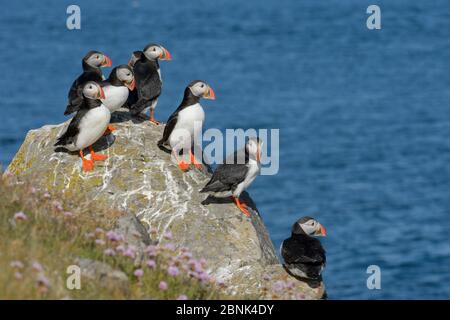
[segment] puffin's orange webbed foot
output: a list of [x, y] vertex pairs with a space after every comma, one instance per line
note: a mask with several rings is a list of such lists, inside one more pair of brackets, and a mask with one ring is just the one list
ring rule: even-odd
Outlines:
[[106, 136], [112, 133], [112, 132], [118, 130], [115, 127], [109, 124], [103, 135]]
[[197, 169], [201, 170], [203, 167], [201, 162], [197, 161], [197, 160], [192, 152], [193, 151], [189, 151], [190, 155], [190, 160], [192, 165], [193, 164]]
[[189, 164], [184, 161], [180, 161], [178, 164], [179, 168], [183, 171], [184, 171], [188, 170], [189, 166]]
[[92, 160], [82, 159], [82, 161], [83, 171], [88, 172], [93, 170], [94, 166], [94, 161]]
[[89, 148], [90, 149], [91, 159], [93, 161], [103, 161], [107, 159], [108, 157], [109, 156], [98, 154], [96, 154], [93, 149], [91, 145]]
[[238, 197], [232, 197], [236, 205], [241, 211], [244, 214], [248, 217], [250, 217], [251, 216], [247, 206], [245, 203], [241, 203]]
[[150, 123], [151, 123], [155, 125], [159, 125], [160, 123], [160, 122], [153, 118], [151, 118], [149, 119]]

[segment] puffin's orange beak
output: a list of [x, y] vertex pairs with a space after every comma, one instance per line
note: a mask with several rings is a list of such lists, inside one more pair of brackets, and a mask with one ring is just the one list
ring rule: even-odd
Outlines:
[[204, 94], [205, 95], [203, 95], [205, 99], [208, 99], [215, 100], [216, 97], [215, 94], [214, 90], [210, 87], [208, 85], [208, 88]]
[[261, 160], [261, 147], [258, 145], [256, 159], [259, 163]]
[[130, 91], [133, 91], [135, 89], [136, 83], [134, 78], [131, 82], [131, 83], [126, 84], [126, 85]]
[[322, 236], [326, 236], [327, 233], [326, 228], [321, 225], [320, 233]]
[[103, 89], [100, 87], [99, 93], [100, 97], [100, 99], [106, 99], [106, 97]]
[[104, 60], [102, 64], [102, 67], [111, 67], [112, 65], [112, 61], [109, 57], [105, 55], [104, 58]]
[[159, 59], [162, 60], [168, 60], [168, 61], [172, 59], [170, 52], [166, 49], [165, 48], [161, 48], [163, 49], [163, 53], [160, 55]]

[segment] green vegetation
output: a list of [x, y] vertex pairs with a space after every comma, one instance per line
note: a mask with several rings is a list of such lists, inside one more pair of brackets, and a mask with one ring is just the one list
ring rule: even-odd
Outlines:
[[[170, 243], [163, 245], [152, 245], [145, 248], [144, 253], [132, 245], [127, 243], [123, 236], [113, 231], [116, 220], [124, 214], [114, 211], [81, 196], [58, 194], [52, 194], [48, 191], [35, 189], [30, 182], [17, 183], [12, 175], [5, 174], [0, 180], [0, 299], [185, 299], [226, 299], [219, 289], [222, 285], [209, 277], [205, 270], [207, 261], [194, 259], [187, 248], [177, 249]], [[81, 276], [81, 289], [69, 290], [66, 286], [67, 279], [71, 274], [66, 272], [69, 265], [77, 265], [79, 259], [88, 259], [106, 264], [125, 277], [119, 282], [108, 277], [101, 278]], [[165, 234], [166, 239], [171, 239], [171, 234]]]

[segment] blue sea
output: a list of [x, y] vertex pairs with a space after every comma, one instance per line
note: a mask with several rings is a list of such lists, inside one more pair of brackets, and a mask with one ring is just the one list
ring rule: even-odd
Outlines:
[[[258, 177], [250, 190], [277, 248], [289, 234], [293, 221], [304, 215], [314, 216], [327, 227], [328, 235], [324, 240], [328, 261], [324, 277], [330, 299], [450, 299], [450, 3], [446, 0], [425, 1], [307, 0], [218, 0], [164, 1], [124, 0], [98, 1], [76, 0], [81, 9], [81, 30], [67, 30], [66, 25], [66, 9], [74, 1], [2, 1], [0, 13], [0, 108], [2, 115], [0, 130], [0, 163], [5, 167], [12, 158], [29, 130], [46, 124], [62, 122], [68, 88], [81, 69], [80, 60], [88, 50], [95, 49], [108, 53], [115, 64], [126, 63], [132, 51], [140, 49], [149, 42], [161, 43], [172, 52], [173, 61], [161, 63], [164, 86], [156, 113], [158, 119], [165, 120], [180, 102], [183, 89], [190, 80], [203, 79], [216, 90], [217, 100], [204, 103], [207, 116], [206, 127], [280, 129], [280, 169], [278, 175]], [[367, 30], [367, 6], [375, 3], [381, 7], [381, 30]], [[381, 290], [368, 290], [366, 268], [377, 264], [381, 270]]]

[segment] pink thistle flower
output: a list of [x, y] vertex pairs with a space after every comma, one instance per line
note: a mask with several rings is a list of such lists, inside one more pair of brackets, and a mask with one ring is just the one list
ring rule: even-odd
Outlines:
[[141, 269], [137, 269], [134, 271], [134, 275], [138, 278], [140, 278], [144, 275], [144, 271]]
[[13, 177], [13, 174], [8, 170], [6, 170], [3, 175], [5, 178], [9, 178]]
[[155, 269], [156, 267], [156, 262], [153, 260], [148, 260], [146, 263], [147, 267], [152, 268], [150, 269]]
[[52, 203], [53, 208], [58, 211], [63, 211], [63, 207], [61, 203], [62, 202], [60, 202], [56, 200], [55, 199]]
[[178, 275], [179, 273], [179, 269], [177, 267], [173, 266], [169, 266], [167, 270], [167, 272], [169, 275], [174, 277]]
[[17, 280], [21, 280], [23, 277], [22, 273], [18, 272], [16, 272], [15, 271], [14, 276]]
[[35, 271], [39, 272], [43, 271], [43, 267], [42, 266], [39, 262], [35, 261], [32, 264], [32, 269]]
[[125, 248], [124, 245], [119, 245], [116, 247], [116, 251], [123, 253], [125, 252]]
[[41, 275], [38, 276], [36, 281], [39, 286], [46, 287], [46, 288], [50, 287], [50, 280], [49, 282], [48, 278], [41, 274]]
[[30, 187], [29, 192], [32, 194], [36, 194], [37, 190], [35, 187]]
[[115, 256], [116, 254], [115, 250], [111, 248], [108, 248], [104, 250], [104, 254], [108, 256]]
[[67, 211], [66, 210], [63, 214], [65, 217], [70, 218], [74, 216], [75, 215], [71, 212]]
[[177, 299], [178, 300], [188, 300], [188, 297], [186, 295], [182, 294], [178, 296]]
[[168, 288], [168, 286], [166, 282], [165, 281], [161, 281], [159, 284], [159, 289], [163, 291], [167, 290]]
[[106, 234], [106, 236], [109, 240], [114, 242], [118, 242], [123, 240], [123, 236], [113, 231], [108, 231]]
[[271, 276], [267, 274], [264, 274], [263, 276], [263, 280], [268, 281], [270, 281], [271, 280]]
[[123, 256], [128, 257], [132, 259], [134, 259], [136, 254], [134, 249], [132, 249], [134, 248], [130, 246], [123, 252]]
[[172, 243], [169, 243], [165, 244], [164, 248], [170, 251], [174, 251], [175, 249], [175, 245]]
[[198, 272], [197, 279], [204, 283], [209, 281], [209, 275], [205, 272], [200, 272], [199, 274]]
[[165, 233], [164, 233], [163, 237], [168, 240], [172, 240], [173, 238], [173, 234], [169, 231]]
[[148, 256], [156, 256], [157, 247], [153, 245], [150, 245], [146, 247], [144, 251]]
[[21, 211], [22, 212], [18, 212], [14, 214], [14, 219], [18, 221], [23, 221], [28, 220], [28, 218], [26, 214]]
[[282, 291], [285, 287], [285, 283], [283, 281], [280, 280], [276, 281], [273, 285], [273, 289], [276, 291]]
[[11, 267], [14, 268], [21, 269], [25, 266], [24, 265], [21, 261], [15, 260], [16, 261], [12, 261], [10, 264]]
[[105, 241], [102, 239], [96, 239], [95, 242], [97, 245], [101, 245], [101, 246], [105, 245]]
[[47, 199], [51, 198], [51, 195], [47, 192], [46, 191], [43, 195], [43, 197]]

